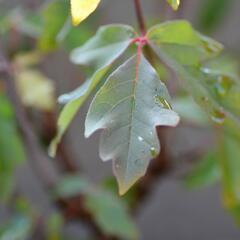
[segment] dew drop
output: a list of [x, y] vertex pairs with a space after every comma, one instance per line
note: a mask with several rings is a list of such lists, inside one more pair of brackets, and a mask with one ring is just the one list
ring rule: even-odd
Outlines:
[[156, 148], [152, 147], [151, 146], [150, 151], [152, 157], [156, 157], [158, 154]]
[[211, 118], [215, 123], [219, 124], [223, 124], [225, 120], [226, 117], [225, 113], [220, 110], [216, 110], [212, 113]]
[[138, 140], [141, 142], [144, 140], [143, 137], [139, 136], [138, 135]]
[[167, 102], [167, 100], [158, 95], [157, 94], [154, 98], [155, 102], [157, 105], [162, 107], [166, 109], [172, 109], [171, 105]]
[[233, 84], [231, 79], [227, 76], [221, 75], [223, 76], [219, 76], [214, 86], [216, 91], [218, 95], [222, 97], [226, 95], [232, 86], [232, 84]]

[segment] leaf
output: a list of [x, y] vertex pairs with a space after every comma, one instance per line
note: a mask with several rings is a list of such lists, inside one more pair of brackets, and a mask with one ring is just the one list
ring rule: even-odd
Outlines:
[[201, 126], [208, 126], [209, 124], [209, 120], [206, 115], [199, 106], [195, 103], [191, 97], [187, 96], [182, 96], [184, 97], [178, 97], [174, 99], [172, 105], [175, 110], [180, 116], [183, 121], [187, 121], [188, 122], [197, 124]]
[[[152, 48], [156, 53], [169, 67], [173, 69], [182, 80], [186, 88], [194, 98], [197, 103], [201, 105], [204, 110], [207, 111], [213, 121], [219, 124], [223, 124], [226, 118], [227, 117], [231, 118], [238, 124], [240, 124], [240, 110], [239, 105], [233, 105], [233, 102], [239, 102], [240, 96], [240, 83], [239, 78], [232, 75], [234, 74], [228, 71], [233, 67], [226, 69], [220, 70], [222, 66], [218, 65], [219, 71], [216, 70], [216, 66], [211, 70], [212, 67], [201, 63], [203, 59], [198, 57], [197, 58], [195, 64], [189, 64], [185, 63], [179, 58], [179, 54], [174, 52], [164, 48], [164, 43], [159, 40], [158, 35], [160, 39], [167, 39], [167, 36], [162, 37], [164, 31], [168, 35], [170, 31], [166, 31], [161, 25], [157, 28], [153, 28], [148, 34], [150, 38], [150, 44]], [[214, 55], [219, 53], [222, 46], [213, 40], [204, 36], [198, 34], [199, 38], [204, 40], [204, 44], [196, 44], [195, 48], [204, 52], [204, 59], [207, 60], [213, 59]], [[183, 37], [177, 38], [176, 29], [173, 31], [176, 34], [175, 39], [176, 38], [175, 42], [180, 45], [182, 44], [189, 45], [188, 40], [190, 38]], [[181, 57], [184, 57], [184, 49], [181, 49]], [[182, 24], [178, 22], [173, 22], [169, 25]], [[185, 25], [187, 23], [181, 23]]]
[[[240, 222], [240, 177], [239, 173], [240, 169], [240, 160], [239, 162], [240, 154], [240, 138], [237, 138], [225, 131], [221, 143], [219, 147], [219, 157], [220, 155], [222, 173], [223, 177], [222, 176], [224, 195], [224, 204], [227, 209], [232, 212], [238, 222]], [[239, 133], [239, 127], [234, 129]]]
[[24, 69], [17, 72], [15, 77], [16, 79], [16, 83], [19, 94], [24, 105], [28, 107], [32, 107], [43, 111], [51, 111], [54, 109], [55, 105], [55, 93], [54, 95], [55, 89], [53, 83], [53, 82], [37, 70], [28, 69]]
[[64, 25], [68, 18], [68, 11], [69, 7], [67, 1], [63, 0], [55, 0], [51, 2], [43, 9], [42, 13], [43, 23], [43, 30], [38, 41], [38, 47], [43, 51], [47, 52], [53, 50], [57, 47], [57, 37]]
[[196, 188], [203, 187], [211, 185], [219, 180], [220, 180], [221, 174], [221, 170], [220, 166], [219, 157], [217, 153], [215, 152], [209, 152], [209, 153], [205, 155], [202, 159], [200, 159], [198, 164], [197, 165], [193, 170], [184, 180], [185, 185], [190, 188]]
[[105, 129], [101, 135], [100, 148], [100, 156], [105, 161], [113, 159], [113, 169], [118, 181], [120, 195], [124, 194], [137, 180], [145, 174], [150, 159], [157, 155], [160, 151], [160, 147], [155, 127], [158, 125], [171, 126], [176, 126], [179, 120], [178, 115], [170, 109], [168, 92], [165, 86], [159, 79], [155, 71], [146, 59], [142, 56], [134, 56], [115, 71], [108, 79], [96, 95], [92, 103], [88, 112], [85, 124], [85, 136], [88, 137], [94, 132], [99, 129]]
[[218, 24], [222, 22], [227, 13], [229, 13], [228, 9], [229, 10], [234, 1], [230, 0], [210, 0], [212, 1], [206, 0], [201, 1], [201, 2], [199, 14], [199, 26], [202, 30], [207, 31], [209, 31], [214, 30], [215, 26], [216, 28]]
[[74, 25], [78, 25], [79, 24], [88, 17], [91, 13], [95, 11], [100, 2], [100, 0], [71, 0], [71, 6], [72, 16], [72, 20]]
[[167, 0], [167, 1], [172, 7], [175, 11], [178, 10], [178, 9], [180, 5], [180, 0]]
[[155, 51], [160, 51], [165, 53], [169, 58], [173, 59], [179, 63], [179, 64], [191, 66], [199, 66], [201, 61], [209, 58], [210, 57], [214, 56], [222, 50], [222, 45], [219, 43], [196, 32], [188, 22], [183, 20], [176, 21], [171, 21], [160, 24], [153, 27], [149, 30], [146, 37], [150, 40], [150, 44]]
[[85, 198], [84, 204], [86, 209], [90, 212], [95, 219], [99, 227], [108, 235], [112, 235], [117, 236], [123, 239], [137, 239], [137, 230], [135, 225], [133, 221], [128, 214], [126, 205], [122, 201], [109, 191], [97, 187], [90, 183], [85, 179], [81, 177], [77, 176], [67, 176], [62, 179], [59, 183], [57, 187], [56, 192], [57, 196], [64, 197], [73, 197], [79, 194], [83, 194]]
[[62, 236], [62, 231], [64, 224], [64, 220], [61, 214], [57, 212], [53, 212], [48, 218], [46, 224], [47, 225], [46, 228], [47, 228], [46, 231], [47, 240], [59, 240], [63, 239]]
[[29, 236], [32, 230], [32, 224], [31, 220], [27, 217], [19, 215], [19, 216], [14, 217], [9, 223], [5, 225], [0, 228], [0, 239], [3, 240], [23, 240], [28, 239]]
[[100, 28], [95, 36], [91, 39], [84, 45], [82, 47], [78, 48], [72, 52], [71, 57], [72, 61], [77, 64], [86, 65], [92, 68], [93, 74], [84, 84], [74, 91], [68, 94], [65, 94], [58, 99], [62, 103], [67, 103], [60, 115], [58, 122], [58, 133], [56, 137], [53, 141], [50, 147], [50, 155], [53, 156], [56, 154], [56, 150], [57, 146], [66, 130], [81, 106], [93, 91], [110, 68], [112, 63], [127, 49], [135, 35], [134, 29], [128, 26], [124, 25], [109, 25]]
[[14, 183], [14, 176], [13, 178], [15, 168], [25, 159], [25, 155], [22, 143], [19, 137], [16, 124], [14, 120], [14, 116], [12, 108], [6, 97], [0, 93], [0, 133], [1, 131], [0, 138], [0, 189], [1, 189], [0, 193], [0, 197], [2, 201], [7, 201], [12, 192]]

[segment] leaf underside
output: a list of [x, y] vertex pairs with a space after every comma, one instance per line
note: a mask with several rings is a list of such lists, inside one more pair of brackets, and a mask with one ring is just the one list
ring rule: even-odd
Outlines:
[[179, 121], [178, 115], [170, 109], [168, 92], [165, 86], [159, 79], [155, 71], [147, 60], [142, 56], [134, 56], [115, 71], [108, 79], [96, 95], [91, 105], [86, 119], [85, 128], [85, 136], [88, 137], [94, 132], [99, 129], [104, 129], [101, 136], [100, 145], [100, 156], [104, 161], [113, 160], [113, 169], [118, 181], [120, 194], [124, 194], [137, 180], [145, 174], [150, 159], [157, 155], [160, 151], [160, 147], [156, 130], [156, 126], [162, 125], [165, 126], [176, 126]]

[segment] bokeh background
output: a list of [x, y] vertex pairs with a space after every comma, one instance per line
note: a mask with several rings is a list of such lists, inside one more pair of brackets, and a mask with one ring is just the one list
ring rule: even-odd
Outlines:
[[[214, 140], [209, 129], [196, 128], [181, 123], [178, 128], [169, 132], [166, 145], [171, 154], [170, 158], [177, 170], [172, 174], [167, 174], [157, 179], [150, 193], [138, 207], [135, 218], [143, 240], [156, 240], [160, 239], [171, 240], [186, 240], [190, 239], [201, 240], [236, 240], [240, 239], [240, 229], [229, 214], [223, 209], [220, 183], [195, 190], [188, 190], [181, 181], [181, 173], [190, 168], [185, 161], [185, 155], [190, 152], [196, 152], [209, 147]], [[216, 39], [224, 44], [227, 51], [237, 57], [240, 53], [240, 33], [239, 29], [240, 17], [240, 0], [229, 0], [223, 10], [212, 12], [208, 23], [204, 15], [210, 2], [215, 0], [182, 0], [183, 4], [179, 12], [173, 12], [163, 0], [142, 0], [146, 17], [149, 25], [165, 20], [181, 18], [190, 20], [196, 28]], [[76, 164], [80, 166], [85, 175], [96, 184], [112, 174], [111, 163], [103, 163], [98, 156], [98, 150], [99, 134], [95, 135], [89, 139], [85, 139], [83, 134], [84, 120], [87, 108], [87, 103], [79, 113], [68, 132], [66, 138], [66, 143]], [[46, 60], [41, 66], [42, 71], [50, 78], [55, 81], [57, 95], [70, 91], [80, 84], [84, 79], [80, 69], [69, 62], [67, 53], [61, 50], [48, 54]], [[132, 1], [126, 0], [103, 0], [100, 7], [87, 22], [91, 26], [89, 36], [101, 25], [111, 23], [121, 23], [137, 25]], [[41, 182], [31, 169], [28, 162], [17, 170], [15, 180], [18, 191], [39, 209], [45, 215], [49, 215], [55, 208], [45, 192]], [[36, 0], [0, 0], [0, 10], [18, 7], [33, 9], [37, 9], [44, 1]], [[88, 236], [88, 229], [76, 220], [65, 226], [64, 231], [68, 232], [72, 239], [86, 239], [78, 236]], [[11, 213], [0, 203], [0, 224]], [[35, 235], [35, 239], [42, 239]], [[211, 18], [216, 18], [215, 22]]]

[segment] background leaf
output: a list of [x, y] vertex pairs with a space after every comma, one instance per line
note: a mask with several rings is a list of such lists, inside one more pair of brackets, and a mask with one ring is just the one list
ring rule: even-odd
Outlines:
[[[218, 64], [219, 71], [215, 70], [217, 65], [212, 64], [212, 71], [210, 64], [207, 68], [207, 62], [203, 64], [201, 58], [198, 59], [195, 66], [186, 64], [186, 63], [182, 62], [178, 55], [170, 51], [165, 49], [162, 43], [156, 39], [159, 34], [162, 39], [168, 39], [164, 35], [164, 33], [169, 34], [169, 30], [165, 30], [166, 25], [160, 25], [151, 29], [148, 34], [151, 40], [151, 45], [156, 54], [172, 68], [183, 81], [186, 88], [192, 95], [197, 103], [201, 105], [205, 111], [207, 111], [213, 121], [219, 124], [223, 124], [227, 116], [232, 119], [238, 124], [240, 123], [240, 115], [239, 106], [231, 104], [234, 102], [239, 102], [240, 94], [240, 82], [237, 74], [232, 73], [231, 70], [235, 67], [229, 67], [232, 63], [221, 71], [221, 65]], [[205, 52], [207, 59], [213, 59], [214, 55], [218, 53], [221, 49], [221, 45], [209, 38], [198, 34], [199, 40], [204, 39], [204, 44], [196, 41], [196, 46], [201, 52]], [[177, 38], [177, 32], [179, 31], [171, 26], [171, 35], [176, 34], [175, 38], [175, 42], [179, 44], [179, 48], [188, 44], [188, 37], [183, 37]], [[177, 25], [181, 24], [186, 25], [186, 23], [181, 21], [169, 23], [170, 25]], [[191, 31], [195, 31], [189, 27], [184, 30]], [[172, 33], [172, 29], [174, 29], [174, 34]], [[183, 47], [181, 54], [183, 54]]]
[[0, 133], [1, 131], [0, 138], [0, 176], [0, 197], [2, 201], [7, 200], [9, 196], [12, 192], [14, 184], [14, 171], [17, 166], [22, 163], [25, 158], [25, 154], [23, 148], [23, 146], [18, 134], [13, 112], [12, 108], [4, 94], [0, 94]]
[[79, 194], [85, 194], [85, 199], [84, 204], [86, 208], [92, 215], [95, 219], [100, 228], [107, 234], [116, 236], [120, 237], [124, 239], [137, 239], [137, 235], [138, 235], [136, 227], [132, 220], [128, 214], [127, 209], [124, 203], [109, 191], [99, 188], [90, 183], [85, 179], [81, 177], [77, 176], [67, 176], [60, 181], [57, 187], [56, 192], [57, 196], [64, 197], [71, 197], [75, 196]]
[[221, 176], [220, 160], [218, 154], [215, 152], [209, 152], [201, 159], [197, 161], [199, 161], [197, 165], [191, 172], [184, 180], [185, 185], [189, 188], [194, 188], [205, 187], [213, 184], [220, 180]]
[[91, 13], [95, 11], [100, 2], [100, 0], [71, 0], [71, 7], [73, 24], [76, 25], [77, 25], [87, 18]]
[[180, 0], [167, 0], [167, 2], [171, 5], [174, 10], [177, 10], [180, 4]]
[[214, 29], [218, 24], [222, 22], [229, 11], [228, 11], [234, 2], [233, 0], [210, 0], [212, 1], [206, 0], [202, 0], [201, 2], [199, 14], [199, 26], [202, 30], [206, 31], [210, 31]]

